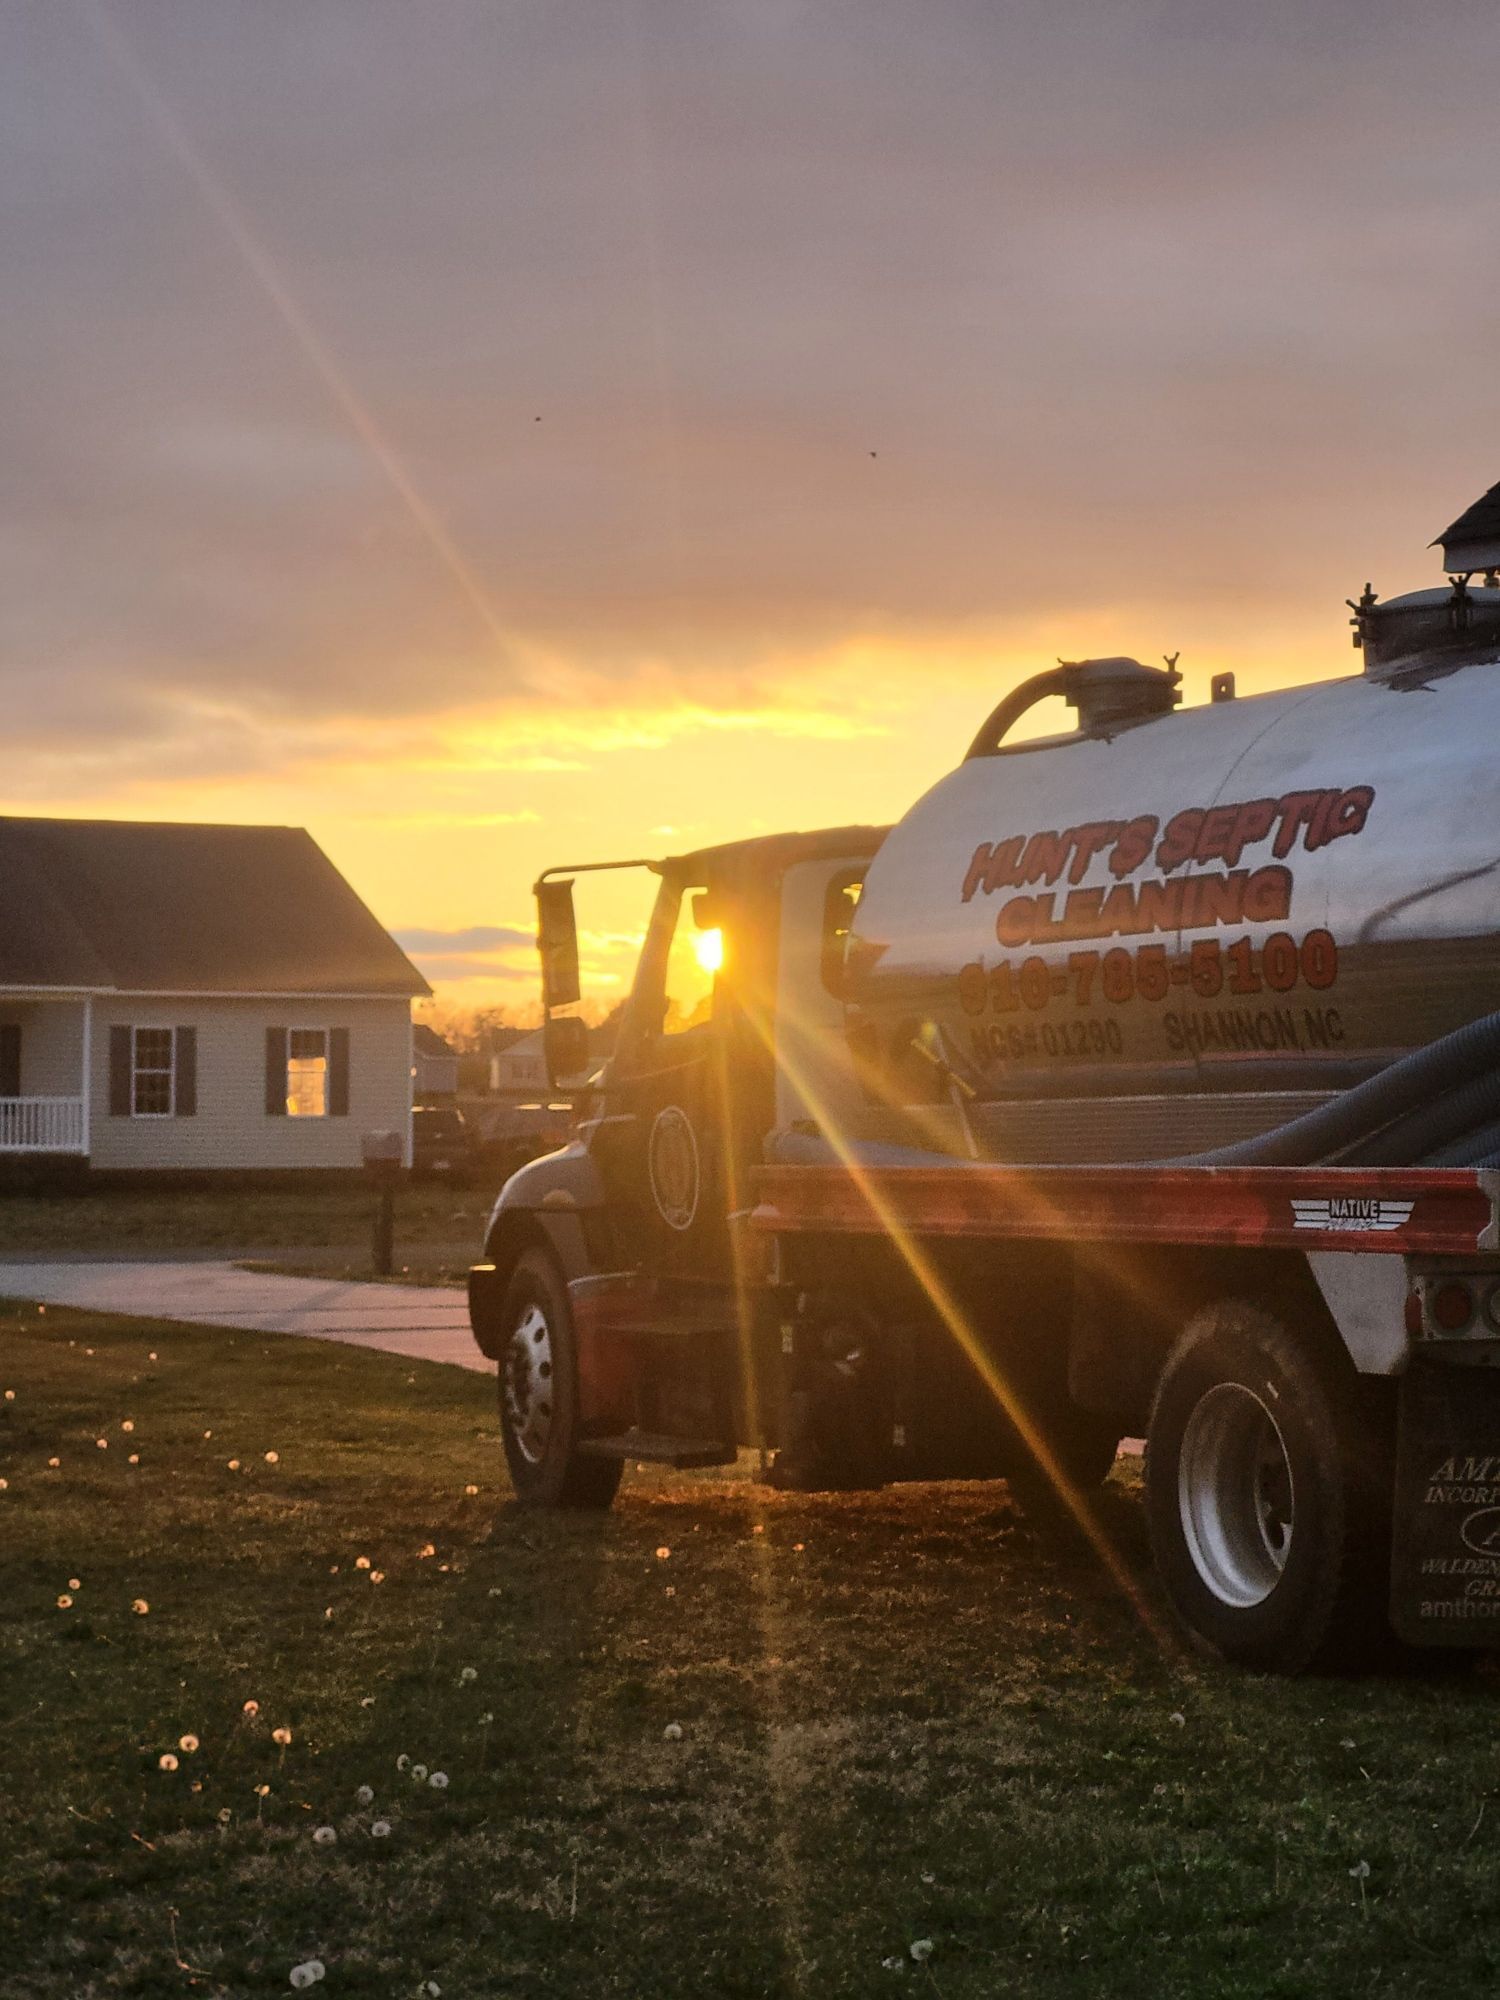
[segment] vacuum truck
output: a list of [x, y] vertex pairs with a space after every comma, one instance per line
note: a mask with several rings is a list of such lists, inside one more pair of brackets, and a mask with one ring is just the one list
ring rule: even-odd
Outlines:
[[[1243, 700], [1221, 675], [1207, 703], [1183, 708], [1178, 670], [1119, 657], [1057, 664], [1006, 695], [962, 758], [897, 824], [760, 837], [665, 859], [549, 869], [537, 886], [546, 1047], [554, 1080], [588, 1070], [573, 890], [593, 867], [646, 868], [658, 879], [653, 910], [611, 1055], [578, 1096], [571, 1142], [517, 1172], [501, 1191], [469, 1289], [474, 1338], [498, 1365], [503, 1446], [520, 1500], [553, 1508], [609, 1505], [627, 1461], [711, 1467], [758, 1448], [780, 1485], [808, 1489], [1004, 1477], [1024, 1507], [1095, 1531], [1092, 1500], [1125, 1437], [1146, 1437], [1144, 1504], [1159, 1581], [1190, 1640], [1220, 1658], [1278, 1672], [1369, 1656], [1385, 1640], [1452, 1649], [1500, 1641], [1500, 486], [1441, 536], [1447, 582], [1382, 603], [1369, 588], [1351, 605], [1360, 672]], [[1014, 733], [1033, 707], [1061, 697], [1075, 725], [1050, 737]]]

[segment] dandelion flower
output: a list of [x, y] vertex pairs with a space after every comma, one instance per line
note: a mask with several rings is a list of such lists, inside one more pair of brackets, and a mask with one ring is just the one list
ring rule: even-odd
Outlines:
[[665, 1727], [663, 1733], [664, 1740], [673, 1742], [681, 1740], [683, 1736], [683, 1730], [681, 1724], [676, 1722], [670, 1722]]
[[429, 1774], [428, 1767], [421, 1763], [413, 1763], [410, 1767], [410, 1774], [413, 1780], [419, 1782], [425, 1781]]
[[242, 1713], [248, 1717], [253, 1717], [259, 1713], [259, 1701], [252, 1698], [246, 1700], [242, 1707]]
[[461, 1683], [471, 1683], [477, 1679], [477, 1670], [472, 1666], [466, 1666], [461, 1669], [459, 1678]]
[[289, 1726], [282, 1725], [272, 1729], [272, 1741], [283, 1747], [289, 1745], [293, 1739], [293, 1733]]
[[336, 1843], [337, 1837], [336, 1830], [330, 1825], [322, 1825], [314, 1830], [312, 1837], [315, 1844], [326, 1847], [331, 1846]]
[[73, 1602], [73, 1598], [68, 1593], [64, 1592], [59, 1594], [56, 1601], [58, 1608], [66, 1610], [72, 1608]]
[[132, 1612], [139, 1616], [148, 1615], [150, 1607], [148, 1601], [143, 1598], [139, 1597], [132, 1601]]
[[196, 1734], [188, 1733], [182, 1736], [179, 1741], [179, 1748], [189, 1754], [197, 1752], [200, 1747], [200, 1739]]
[[369, 1570], [371, 1567], [371, 1559], [365, 1555], [360, 1555], [355, 1560], [355, 1568], [361, 1570]]
[[923, 1938], [913, 1941], [909, 1948], [909, 1956], [916, 1964], [925, 1964], [932, 1956], [934, 1949], [934, 1944], [932, 1938]]
[[428, 1781], [430, 1788], [438, 1790], [448, 1789], [449, 1781], [447, 1774], [441, 1771], [434, 1771]]
[[264, 1459], [266, 1463], [273, 1465], [279, 1463], [279, 1451], [271, 1450], [264, 1453]]
[[377, 1820], [372, 1823], [370, 1830], [371, 1836], [378, 1839], [389, 1838], [391, 1831], [391, 1826], [389, 1822], [384, 1820]]
[[396, 1760], [396, 1766], [398, 1770], [404, 1772], [410, 1769], [411, 1765], [411, 1761], [410, 1756], [406, 1753], [400, 1753]]
[[129, 1434], [134, 1432], [135, 1426], [134, 1421], [126, 1419], [122, 1422], [121, 1426], [122, 1432]]
[[179, 1761], [176, 1755], [170, 1752], [164, 1752], [159, 1756], [158, 1763], [159, 1769], [165, 1772], [173, 1772], [179, 1768]]

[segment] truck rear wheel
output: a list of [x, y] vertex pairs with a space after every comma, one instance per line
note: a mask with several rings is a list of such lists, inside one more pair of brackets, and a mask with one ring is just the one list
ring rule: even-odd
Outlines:
[[1284, 1674], [1370, 1655], [1386, 1631], [1381, 1613], [1384, 1548], [1379, 1526], [1379, 1441], [1365, 1416], [1358, 1377], [1341, 1382], [1336, 1363], [1270, 1313], [1241, 1300], [1212, 1305], [1190, 1325], [1167, 1361], [1155, 1396], [1147, 1438], [1146, 1507], [1155, 1564], [1173, 1608], [1197, 1646], [1226, 1660]]
[[620, 1461], [582, 1456], [578, 1403], [576, 1340], [565, 1286], [547, 1253], [533, 1249], [521, 1255], [507, 1288], [501, 1314], [503, 1333], [499, 1357], [499, 1393], [502, 1442], [516, 1496], [522, 1504], [555, 1508], [608, 1508], [615, 1495], [624, 1469]]

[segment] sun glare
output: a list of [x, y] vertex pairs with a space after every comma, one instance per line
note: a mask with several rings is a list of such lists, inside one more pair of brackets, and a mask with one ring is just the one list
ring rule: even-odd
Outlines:
[[724, 939], [722, 928], [712, 928], [697, 933], [694, 942], [694, 951], [697, 962], [702, 971], [711, 975], [717, 974], [722, 968], [724, 961]]

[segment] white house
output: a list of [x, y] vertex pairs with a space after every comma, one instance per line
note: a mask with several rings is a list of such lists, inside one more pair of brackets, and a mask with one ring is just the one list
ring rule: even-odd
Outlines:
[[411, 999], [429, 992], [425, 981], [304, 830], [293, 828], [0, 818], [0, 1155], [67, 1156], [101, 1170], [294, 1170], [358, 1168], [365, 1131], [411, 1129]]
[[512, 1097], [546, 1098], [549, 1087], [542, 1031], [538, 1029], [521, 1036], [489, 1056], [491, 1093]]

